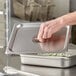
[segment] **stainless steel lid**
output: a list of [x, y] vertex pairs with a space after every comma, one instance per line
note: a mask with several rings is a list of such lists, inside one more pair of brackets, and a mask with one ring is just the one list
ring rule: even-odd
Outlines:
[[23, 23], [15, 25], [12, 31], [8, 45], [6, 50], [6, 54], [29, 54], [44, 53], [55, 52], [56, 53], [68, 51], [68, 49], [67, 48], [70, 36], [70, 28], [71, 27], [67, 26], [63, 28], [59, 31], [57, 33], [53, 34], [52, 38], [51, 38], [45, 42], [44, 43], [36, 42], [34, 41], [34, 37], [37, 36], [39, 28], [41, 23], [37, 22], [35, 23], [31, 22], [33, 23]]

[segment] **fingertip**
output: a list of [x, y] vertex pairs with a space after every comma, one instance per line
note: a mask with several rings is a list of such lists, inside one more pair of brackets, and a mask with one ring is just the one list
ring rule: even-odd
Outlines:
[[44, 34], [43, 37], [43, 39], [46, 39], [47, 38]]
[[42, 38], [36, 38], [40, 41], [39, 42], [43, 43], [44, 41], [44, 39]]
[[44, 39], [39, 39], [39, 40], [42, 44], [44, 41]]

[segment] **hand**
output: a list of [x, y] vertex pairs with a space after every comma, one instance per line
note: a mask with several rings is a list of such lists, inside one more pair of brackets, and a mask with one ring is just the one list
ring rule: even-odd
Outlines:
[[42, 50], [46, 51], [47, 53], [47, 51], [50, 52], [59, 52], [63, 50], [60, 50], [64, 48], [65, 38], [65, 36], [63, 35], [59, 36], [53, 35], [52, 37], [45, 42], [43, 43], [39, 43]]
[[56, 33], [58, 31], [63, 27], [62, 20], [61, 18], [57, 18], [57, 19], [49, 21], [42, 23], [39, 30], [38, 37], [37, 37], [40, 42], [45, 42], [45, 40], [51, 38], [52, 34]]

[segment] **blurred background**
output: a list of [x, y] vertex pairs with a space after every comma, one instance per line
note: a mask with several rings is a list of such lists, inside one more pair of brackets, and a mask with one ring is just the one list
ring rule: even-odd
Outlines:
[[[8, 12], [10, 17], [9, 18], [8, 24], [10, 25], [6, 26], [6, 20], [5, 11], [6, 5], [6, 0], [2, 0], [0, 0], [0, 64], [3, 64], [7, 62], [5, 62], [6, 60], [6, 56], [4, 55], [6, 44], [6, 40], [10, 39], [9, 38], [14, 24], [17, 23], [25, 22], [29, 22], [32, 21], [30, 22], [36, 21], [34, 22], [38, 21], [36, 22], [41, 21], [41, 22], [43, 21], [50, 20], [58, 17], [68, 13], [71, 12], [76, 11], [76, 0], [8, 0], [7, 1], [9, 1], [10, 5], [9, 3], [9, 12]], [[76, 26], [72, 26], [71, 34], [72, 38], [71, 36], [71, 40], [70, 42], [74, 44], [76, 44]], [[12, 64], [13, 62], [13, 60], [15, 61], [18, 59], [14, 60], [16, 59], [13, 59], [11, 60], [10, 56], [9, 58], [10, 58]], [[16, 65], [18, 64], [14, 65], [15, 67], [19, 67]], [[8, 34], [6, 36], [6, 30]], [[24, 3], [26, 2], [27, 4]], [[20, 62], [19, 60], [18, 62]], [[46, 1], [48, 2], [45, 2]]]

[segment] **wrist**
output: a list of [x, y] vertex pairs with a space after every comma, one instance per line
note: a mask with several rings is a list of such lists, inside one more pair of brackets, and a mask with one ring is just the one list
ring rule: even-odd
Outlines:
[[62, 17], [60, 17], [56, 19], [59, 25], [63, 27], [67, 25], [64, 17], [60, 16]]

